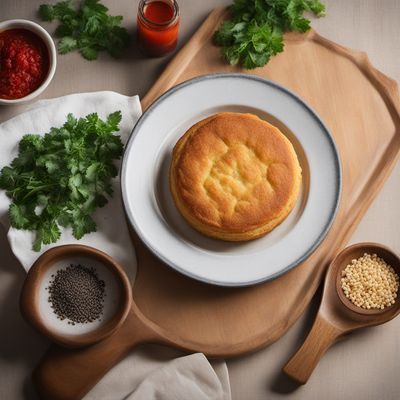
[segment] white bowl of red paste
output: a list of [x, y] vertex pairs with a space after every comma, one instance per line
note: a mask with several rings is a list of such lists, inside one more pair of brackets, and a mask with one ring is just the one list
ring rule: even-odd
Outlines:
[[20, 104], [31, 100], [42, 93], [51, 81], [54, 75], [56, 67], [56, 51], [54, 43], [51, 37], [46, 30], [39, 25], [31, 21], [19, 19], [0, 22], [0, 105], [9, 105]]

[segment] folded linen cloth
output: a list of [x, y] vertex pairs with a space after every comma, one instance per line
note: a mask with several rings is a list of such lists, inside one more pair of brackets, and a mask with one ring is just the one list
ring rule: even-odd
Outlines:
[[[228, 374], [225, 362], [213, 362], [213, 368], [203, 354], [184, 356], [175, 350], [156, 346], [147, 346], [146, 348], [133, 352], [107, 374], [84, 399], [127, 399], [131, 400], [172, 399], [205, 399], [230, 400], [230, 391]], [[54, 99], [38, 101], [25, 112], [5, 122], [0, 125], [0, 169], [11, 162], [18, 155], [18, 143], [23, 135], [30, 133], [43, 134], [47, 132], [54, 126], [61, 126], [65, 121], [68, 113], [72, 113], [79, 118], [96, 111], [103, 120], [109, 113], [120, 110], [122, 114], [119, 135], [125, 144], [141, 112], [141, 108], [138, 96], [128, 97], [114, 92], [104, 91], [89, 93], [73, 94]], [[0, 222], [8, 231], [8, 239], [13, 252], [27, 272], [39, 255], [51, 247], [64, 244], [79, 243], [95, 247], [107, 253], [119, 261], [133, 282], [136, 270], [135, 252], [131, 243], [125, 219], [119, 185], [119, 176], [113, 180], [114, 195], [107, 205], [96, 212], [94, 218], [97, 224], [97, 232], [86, 235], [78, 242], [73, 236], [70, 228], [63, 228], [61, 238], [56, 244], [44, 246], [40, 253], [32, 251], [34, 232], [10, 228], [7, 213], [10, 202], [4, 191], [0, 191]]]
[[[138, 96], [128, 97], [112, 92], [95, 92], [69, 95], [54, 99], [39, 101], [27, 111], [1, 124], [0, 131], [0, 168], [9, 164], [18, 155], [18, 144], [21, 138], [27, 133], [43, 134], [49, 131], [52, 126], [59, 127], [65, 122], [68, 113], [72, 113], [77, 117], [83, 117], [96, 111], [102, 119], [106, 118], [109, 113], [120, 110], [122, 114], [119, 133], [122, 141], [126, 142], [137, 120], [141, 114], [141, 106]], [[40, 252], [32, 251], [32, 245], [35, 235], [33, 231], [18, 230], [11, 227], [8, 231], [8, 238], [13, 252], [27, 271], [39, 255], [55, 245], [78, 243], [96, 247], [118, 260], [125, 268], [129, 276], [133, 279], [136, 271], [136, 262], [134, 250], [131, 244], [124, 216], [118, 178], [113, 180], [114, 194], [106, 206], [96, 211], [94, 217], [97, 224], [97, 232], [86, 235], [78, 241], [73, 237], [71, 228], [61, 228], [61, 239], [55, 244], [43, 246]], [[4, 191], [0, 191], [0, 221], [8, 230], [9, 226], [7, 212], [10, 202]]]
[[[203, 354], [195, 354], [184, 356], [179, 351], [162, 346], [154, 345], [149, 345], [143, 348], [135, 350], [108, 373], [104, 377], [85, 397], [84, 400], [97, 400], [101, 399], [116, 400], [230, 400], [231, 396], [228, 372], [225, 362], [213, 360], [209, 363]], [[119, 379], [114, 378], [119, 375]]]

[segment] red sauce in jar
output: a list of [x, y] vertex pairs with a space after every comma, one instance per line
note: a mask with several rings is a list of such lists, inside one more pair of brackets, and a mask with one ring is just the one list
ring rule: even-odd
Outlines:
[[0, 98], [5, 99], [18, 99], [26, 96], [37, 89], [41, 84], [47, 75], [49, 68], [49, 56], [47, 48], [44, 42], [34, 33], [26, 29], [11, 29], [0, 32]]
[[171, 5], [162, 1], [154, 1], [149, 3], [145, 6], [144, 13], [145, 17], [149, 20], [155, 23], [160, 24], [166, 23], [172, 19], [174, 11]]
[[138, 38], [140, 46], [144, 52], [152, 56], [161, 56], [173, 50], [177, 44], [179, 24], [179, 9], [175, 0], [142, 0], [139, 5], [138, 20]]

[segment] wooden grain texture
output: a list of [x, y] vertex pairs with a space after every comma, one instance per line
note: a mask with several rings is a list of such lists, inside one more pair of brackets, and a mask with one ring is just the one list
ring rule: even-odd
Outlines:
[[368, 326], [376, 326], [387, 322], [396, 317], [400, 312], [400, 303], [399, 299], [392, 305], [383, 309], [365, 309], [356, 306], [346, 298], [341, 287], [342, 272], [353, 259], [357, 259], [365, 254], [376, 254], [393, 267], [396, 272], [400, 277], [400, 258], [391, 250], [385, 246], [374, 243], [360, 243], [351, 246], [339, 253], [330, 265], [324, 285], [324, 291], [320, 307], [312, 328], [305, 341], [282, 370], [295, 381], [304, 385], [310, 377], [319, 360], [330, 346], [340, 338], [349, 333]]
[[[276, 81], [294, 91], [314, 108], [326, 122], [334, 136], [341, 154], [343, 170], [343, 195], [337, 218], [330, 232], [318, 250], [303, 264], [276, 280], [249, 288], [221, 288], [197, 282], [175, 272], [164, 265], [133, 235], [138, 261], [138, 273], [133, 290], [135, 300], [141, 312], [156, 326], [161, 328], [163, 339], [170, 343], [180, 341], [186, 347], [216, 357], [230, 357], [254, 351], [271, 343], [281, 337], [303, 312], [321, 281], [327, 266], [337, 251], [345, 244], [393, 168], [400, 149], [400, 103], [396, 84], [371, 66], [365, 54], [349, 50], [333, 43], [311, 31], [305, 35], [294, 34], [286, 35], [286, 51], [275, 58], [265, 67], [251, 72]], [[220, 58], [218, 49], [213, 46], [210, 39], [215, 28], [226, 15], [226, 10], [216, 9], [189, 42], [173, 60], [142, 102], [144, 109], [157, 97], [174, 85], [192, 77], [213, 72], [244, 72], [238, 68], [226, 65]], [[108, 368], [123, 355], [119, 354], [103, 367]], [[126, 334], [125, 329], [112, 338], [117, 341], [119, 335]], [[132, 343], [136, 341], [134, 329], [132, 329]]]
[[[235, 289], [214, 287], [194, 281], [178, 274], [163, 265], [136, 238], [134, 242], [138, 255], [139, 271], [134, 287], [135, 299], [141, 311], [154, 322], [169, 331], [204, 345], [204, 352], [219, 345], [221, 354], [235, 355], [256, 350], [273, 342], [283, 335], [302, 313], [321, 281], [327, 266], [335, 254], [348, 240], [363, 215], [390, 173], [398, 157], [400, 146], [400, 102], [396, 83], [372, 67], [365, 53], [353, 51], [329, 41], [311, 30], [306, 35], [288, 34], [285, 39], [285, 51], [272, 59], [266, 67], [248, 72], [276, 81], [294, 91], [316, 110], [330, 129], [336, 141], [341, 156], [343, 171], [343, 191], [339, 212], [330, 232], [318, 250], [303, 264], [274, 281], [248, 288]], [[146, 108], [156, 98], [175, 84], [199, 75], [217, 72], [243, 72], [240, 68], [227, 65], [220, 57], [218, 48], [212, 45], [211, 38], [215, 28], [227, 14], [226, 9], [215, 9], [189, 42], [173, 60], [143, 100], [142, 105]]]
[[[131, 288], [131, 283], [129, 279], [121, 266], [107, 254], [99, 250], [89, 246], [74, 244], [68, 244], [54, 247], [46, 251], [37, 259], [30, 269], [24, 283], [20, 296], [20, 310], [25, 319], [38, 331], [49, 338], [54, 342], [66, 347], [76, 348], [83, 347], [102, 341], [110, 336], [120, 328], [130, 312], [132, 299]], [[106, 322], [93, 331], [78, 335], [68, 335], [64, 334], [43, 319], [40, 308], [41, 285], [48, 271], [55, 263], [64, 261], [68, 266], [68, 261], [72, 258], [82, 258], [95, 260], [102, 264], [110, 273], [114, 277], [116, 285], [118, 285], [119, 298], [114, 315]]]

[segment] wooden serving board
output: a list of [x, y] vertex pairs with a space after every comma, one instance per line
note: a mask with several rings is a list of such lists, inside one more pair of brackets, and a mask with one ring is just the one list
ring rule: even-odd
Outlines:
[[273, 342], [282, 336], [304, 311], [322, 280], [327, 266], [334, 256], [348, 241], [355, 228], [394, 167], [400, 150], [400, 101], [397, 83], [372, 67], [365, 53], [350, 50], [325, 39], [312, 30], [305, 34], [286, 34], [284, 52], [273, 58], [265, 67], [250, 71], [228, 65], [220, 56], [220, 49], [212, 44], [212, 34], [229, 12], [225, 9], [215, 9], [191, 39], [170, 63], [141, 102], [144, 110], [159, 96], [176, 84], [199, 75], [222, 72], [241, 72], [252, 73], [275, 81], [295, 92], [317, 111], [329, 128], [335, 138], [341, 157], [343, 172], [343, 188], [340, 209], [330, 232], [315, 253], [301, 265], [276, 280], [252, 287], [238, 289], [215, 287], [194, 281], [175, 272], [161, 263], [145, 248], [138, 238], [134, 239], [139, 265], [138, 275], [134, 287], [134, 297], [141, 311], [157, 325], [174, 334], [201, 345], [205, 353], [232, 356], [256, 350]]
[[[199, 75], [220, 72], [248, 72], [276, 81], [299, 95], [318, 112], [334, 135], [341, 157], [343, 172], [343, 190], [339, 211], [330, 232], [316, 251], [301, 265], [275, 280], [252, 287], [240, 288], [224, 288], [201, 283], [179, 274], [163, 264], [147, 249], [132, 231], [132, 237], [138, 260], [138, 273], [133, 289], [133, 296], [143, 318], [150, 321], [164, 343], [183, 343], [180, 347], [202, 352], [213, 357], [230, 357], [253, 351], [272, 343], [283, 335], [302, 313], [314, 294], [322, 279], [327, 266], [337, 252], [344, 246], [394, 166], [400, 150], [400, 99], [396, 83], [372, 67], [364, 53], [353, 51], [331, 42], [312, 31], [306, 34], [288, 34], [285, 38], [285, 51], [271, 60], [264, 68], [248, 71], [227, 65], [220, 57], [219, 49], [213, 46], [211, 40], [214, 31], [227, 15], [227, 9], [215, 9], [188, 43], [175, 57], [143, 100], [144, 110], [159, 96], [177, 83]], [[151, 335], [147, 338], [125, 324], [120, 330], [103, 344], [84, 350], [63, 350], [53, 347], [37, 371], [37, 381], [45, 386], [52, 381], [54, 392], [61, 390], [54, 381], [58, 369], [53, 366], [62, 364], [65, 368], [71, 358], [78, 358], [82, 368], [82, 354], [96, 352], [96, 348], [112, 349], [113, 357], [99, 359], [103, 373], [122, 357], [128, 349], [137, 344], [152, 340]], [[76, 382], [70, 381], [67, 385], [77, 385], [79, 394], [87, 391], [99, 376], [86, 378], [91, 381], [84, 384], [85, 374], [76, 373]]]

